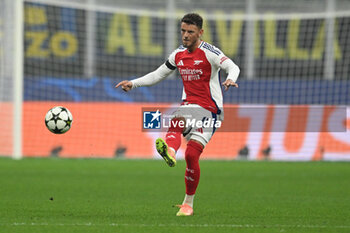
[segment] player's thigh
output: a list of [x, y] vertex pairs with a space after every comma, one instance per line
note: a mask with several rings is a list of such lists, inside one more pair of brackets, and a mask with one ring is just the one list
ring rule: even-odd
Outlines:
[[184, 131], [184, 136], [185, 136], [187, 140], [192, 140], [199, 141], [204, 147], [209, 142], [213, 135], [216, 129], [215, 126], [216, 128], [217, 115], [197, 105], [197, 107], [193, 108], [190, 109], [192, 113], [190, 113], [192, 117], [189, 119], [191, 124], [186, 124], [190, 126]]

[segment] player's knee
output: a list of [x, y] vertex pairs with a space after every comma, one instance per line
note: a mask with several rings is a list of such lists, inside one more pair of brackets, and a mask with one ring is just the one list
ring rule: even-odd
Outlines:
[[198, 161], [201, 153], [202, 153], [203, 149], [203, 145], [199, 142], [194, 140], [190, 140], [187, 145], [187, 147], [185, 153], [185, 159], [188, 165], [190, 163], [196, 162]]
[[196, 149], [197, 150], [198, 150], [202, 151], [204, 148], [204, 144], [201, 140], [191, 139], [190, 141], [189, 139], [188, 146], [190, 146]]
[[185, 127], [185, 118], [181, 117], [175, 117], [171, 119], [170, 126], [168, 131], [171, 132], [178, 132], [182, 133], [184, 131]]

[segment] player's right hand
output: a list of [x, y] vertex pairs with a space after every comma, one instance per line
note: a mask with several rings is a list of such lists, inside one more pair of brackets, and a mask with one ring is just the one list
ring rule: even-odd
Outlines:
[[125, 90], [123, 91], [127, 92], [132, 89], [133, 84], [131, 84], [133, 83], [127, 80], [124, 80], [120, 82], [114, 87], [117, 88], [120, 86], [121, 86], [122, 90]]

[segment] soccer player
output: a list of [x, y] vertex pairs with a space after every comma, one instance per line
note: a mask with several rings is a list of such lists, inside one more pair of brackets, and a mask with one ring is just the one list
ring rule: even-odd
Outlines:
[[230, 59], [223, 54], [219, 49], [201, 40], [203, 32], [202, 26], [203, 20], [201, 16], [195, 13], [188, 13], [181, 20], [181, 27], [182, 45], [170, 54], [167, 61], [154, 71], [134, 80], [124, 80], [117, 84], [116, 89], [120, 86], [126, 92], [134, 88], [153, 85], [161, 81], [171, 74], [177, 68], [183, 81], [183, 100], [182, 104], [175, 112], [167, 133], [165, 139], [159, 138], [156, 141], [156, 148], [158, 152], [169, 166], [172, 167], [176, 165], [176, 159], [175, 155], [181, 144], [181, 134], [188, 140], [185, 152], [186, 167], [185, 176], [186, 193], [183, 203], [177, 206], [180, 208], [176, 215], [179, 216], [188, 216], [193, 215], [193, 203], [194, 197], [199, 181], [200, 175], [199, 158], [204, 148], [211, 138], [215, 131], [215, 127], [209, 130], [197, 127], [189, 127], [185, 124], [194, 119], [211, 120], [215, 122], [223, 120], [223, 96], [220, 81], [219, 72], [221, 68], [227, 72], [227, 78], [222, 84], [225, 91], [231, 86], [238, 87], [236, 81], [240, 71], [239, 67]]

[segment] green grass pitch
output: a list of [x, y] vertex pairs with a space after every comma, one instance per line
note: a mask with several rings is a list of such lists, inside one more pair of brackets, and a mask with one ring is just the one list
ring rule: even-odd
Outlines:
[[350, 232], [350, 163], [330, 162], [257, 162], [233, 161], [200, 161], [201, 169], [201, 179], [195, 199], [195, 215], [190, 217], [175, 217], [177, 209], [172, 206], [182, 202], [184, 194], [184, 178], [185, 162], [180, 160], [175, 168], [170, 168], [162, 161], [149, 160], [87, 159], [25, 159], [17, 161], [7, 158], [0, 158], [0, 232], [12, 233], [41, 232], [51, 233], [60, 232], [126, 232], [130, 233], [139, 232], [198, 232], [202, 233], [211, 232], [297, 232]]

